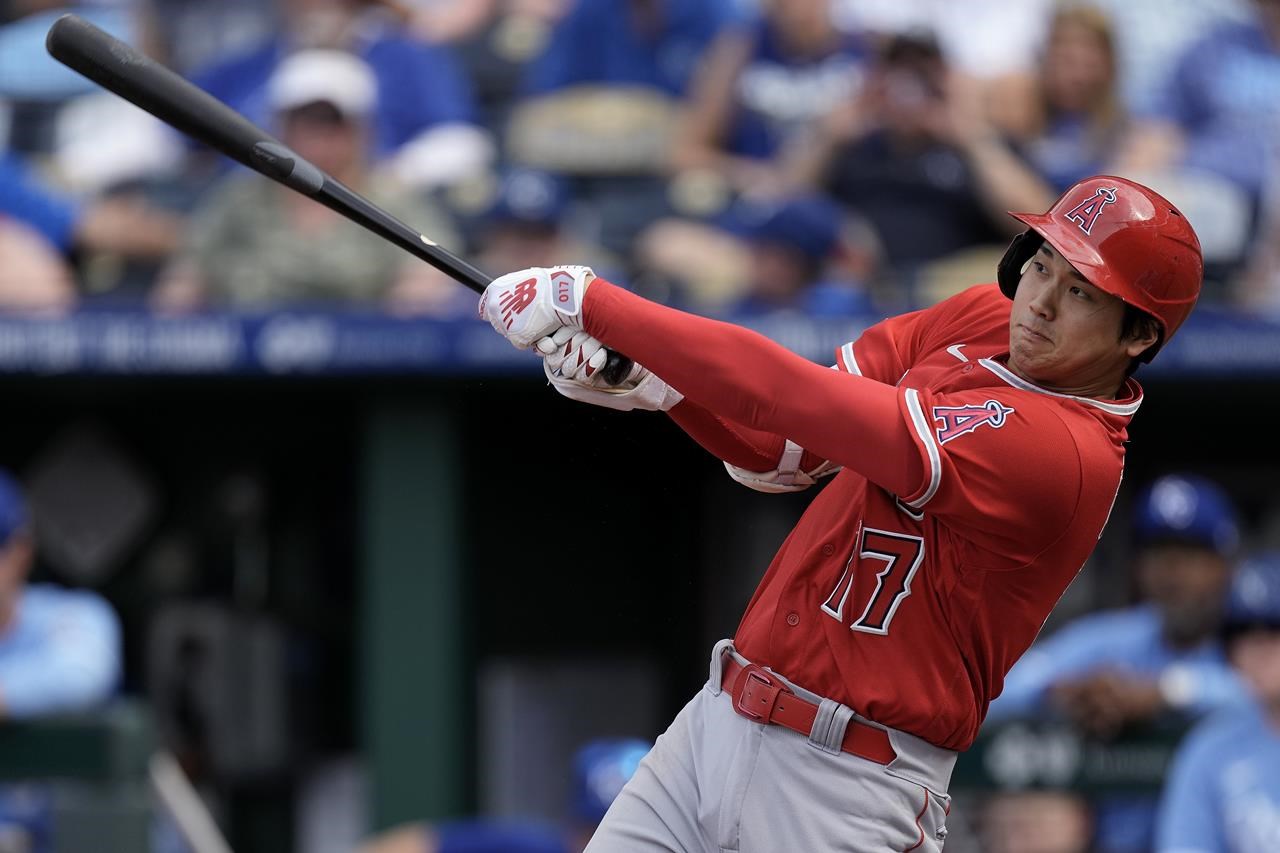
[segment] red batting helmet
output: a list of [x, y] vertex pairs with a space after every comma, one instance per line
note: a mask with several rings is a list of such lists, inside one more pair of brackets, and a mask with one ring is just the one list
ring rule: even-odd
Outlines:
[[1169, 201], [1143, 185], [1115, 176], [1094, 176], [1072, 185], [1044, 215], [1011, 213], [1030, 228], [1012, 242], [997, 270], [1000, 289], [1012, 299], [1025, 265], [1045, 240], [1094, 285], [1156, 318], [1161, 328], [1160, 339], [1141, 356], [1148, 361], [1188, 317], [1199, 295], [1203, 273], [1203, 261], [1199, 241], [1189, 222]]

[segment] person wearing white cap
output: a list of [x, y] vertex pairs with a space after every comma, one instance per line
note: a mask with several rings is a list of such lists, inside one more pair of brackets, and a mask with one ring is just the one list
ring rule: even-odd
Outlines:
[[255, 122], [268, 121], [270, 106], [267, 95], [270, 80], [288, 56], [305, 49], [334, 48], [348, 51], [370, 64], [379, 102], [369, 117], [369, 146], [373, 163], [402, 182], [421, 189], [445, 185], [479, 173], [495, 156], [493, 139], [476, 124], [476, 106], [470, 82], [450, 49], [414, 38], [368, 0], [275, 0], [274, 5], [281, 29], [250, 50], [191, 74], [195, 83]]
[[[255, 309], [286, 303], [388, 303], [395, 307], [420, 303], [411, 294], [440, 289], [439, 273], [390, 244], [370, 234], [313, 201], [248, 173], [233, 176], [196, 216], [185, 251], [158, 286], [154, 302], [159, 309], [180, 310], [216, 304]], [[370, 118], [379, 98], [372, 69], [361, 59], [341, 50], [316, 49], [296, 52], [279, 65], [266, 86], [274, 128], [284, 143], [315, 165], [447, 246], [458, 241], [451, 223], [415, 192], [369, 174]]]

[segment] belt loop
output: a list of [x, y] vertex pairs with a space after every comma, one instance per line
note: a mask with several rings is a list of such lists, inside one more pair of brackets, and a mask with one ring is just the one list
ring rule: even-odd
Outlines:
[[821, 702], [808, 738], [810, 745], [830, 754], [841, 754], [845, 733], [849, 722], [853, 715], [852, 709], [830, 699], [823, 698]]
[[723, 674], [724, 659], [726, 655], [732, 652], [732, 639], [721, 639], [714, 647], [710, 662], [708, 686], [714, 696], [719, 696], [723, 690], [721, 685]]

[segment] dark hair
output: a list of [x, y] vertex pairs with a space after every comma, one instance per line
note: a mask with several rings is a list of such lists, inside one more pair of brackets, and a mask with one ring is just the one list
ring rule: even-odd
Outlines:
[[1163, 332], [1157, 319], [1150, 314], [1126, 302], [1121, 324], [1120, 340], [1141, 337], [1151, 332], [1155, 332], [1156, 340], [1150, 347], [1131, 359], [1125, 375], [1126, 378], [1133, 375], [1141, 364], [1150, 361], [1163, 342]]
[[914, 28], [909, 31], [891, 36], [881, 44], [880, 59], [885, 65], [896, 66], [917, 66], [926, 65], [931, 67], [943, 61], [945, 56], [935, 34], [931, 30]]

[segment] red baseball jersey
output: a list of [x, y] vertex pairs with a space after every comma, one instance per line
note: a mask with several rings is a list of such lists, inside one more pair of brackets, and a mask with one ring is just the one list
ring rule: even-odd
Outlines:
[[954, 750], [972, 744], [990, 701], [1000, 693], [1006, 673], [1033, 641], [1051, 610], [1096, 545], [1115, 498], [1122, 474], [1127, 424], [1141, 402], [1141, 388], [1131, 379], [1115, 401], [1053, 393], [1019, 378], [1006, 367], [1011, 302], [993, 285], [982, 285], [925, 310], [885, 320], [839, 350], [838, 367], [898, 387], [900, 414], [911, 430], [924, 467], [923, 481], [911, 494], [893, 495], [853, 470], [844, 470], [818, 495], [772, 561], [741, 622], [734, 643], [743, 655], [876, 721]]

